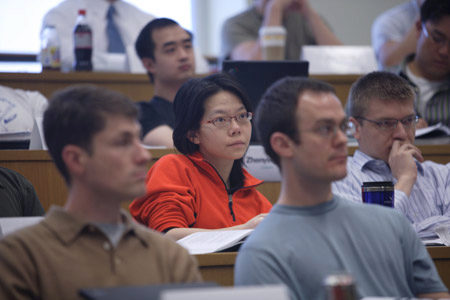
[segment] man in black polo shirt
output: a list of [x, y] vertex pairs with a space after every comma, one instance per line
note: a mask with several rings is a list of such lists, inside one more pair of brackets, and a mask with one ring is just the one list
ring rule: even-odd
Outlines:
[[192, 45], [192, 34], [183, 28], [173, 20], [165, 18], [159, 18], [151, 21], [142, 29], [135, 43], [136, 50], [154, 86], [154, 97], [148, 102], [139, 102], [141, 112], [140, 121], [143, 133], [143, 143], [150, 145], [173, 147], [172, 135], [172, 131], [174, 124], [174, 115], [172, 109], [172, 103], [178, 90], [184, 82], [193, 77], [195, 70], [195, 64], [194, 51]]

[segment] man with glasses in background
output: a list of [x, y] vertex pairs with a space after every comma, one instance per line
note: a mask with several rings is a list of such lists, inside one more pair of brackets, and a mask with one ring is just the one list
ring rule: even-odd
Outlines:
[[435, 229], [441, 225], [450, 226], [450, 164], [444, 165], [424, 160], [420, 150], [414, 145], [415, 129], [418, 119], [414, 107], [414, 93], [413, 89], [406, 80], [395, 74], [384, 72], [373, 72], [361, 78], [353, 84], [350, 93], [348, 107], [351, 121], [355, 128], [354, 136], [358, 142], [359, 148], [347, 162], [348, 175], [342, 180], [333, 183], [333, 192], [346, 198], [361, 202], [361, 186], [363, 182], [384, 181], [393, 181], [395, 190], [394, 195], [394, 206], [407, 217], [421, 238], [431, 238], [436, 236]]
[[430, 125], [440, 122], [450, 127], [450, 0], [426, 0], [422, 6], [420, 20], [416, 22], [416, 27], [418, 34], [416, 53], [406, 57], [400, 69], [400, 76], [406, 78], [414, 88], [417, 96], [415, 105], [420, 116]]

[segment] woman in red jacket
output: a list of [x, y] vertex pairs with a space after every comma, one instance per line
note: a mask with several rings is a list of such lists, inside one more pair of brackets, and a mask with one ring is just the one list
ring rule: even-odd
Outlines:
[[175, 123], [173, 134], [174, 145], [181, 154], [169, 154], [159, 159], [150, 170], [147, 176], [147, 191], [146, 195], [133, 201], [130, 206], [130, 212], [136, 220], [156, 230], [164, 232], [177, 239], [197, 231], [229, 229], [253, 229], [264, 217], [271, 208], [271, 203], [255, 188], [263, 182], [251, 176], [243, 167], [243, 157], [249, 145], [252, 129], [251, 120], [253, 115], [250, 102], [237, 83], [227, 74], [215, 74], [201, 79], [193, 79], [185, 83], [178, 92], [174, 101]]

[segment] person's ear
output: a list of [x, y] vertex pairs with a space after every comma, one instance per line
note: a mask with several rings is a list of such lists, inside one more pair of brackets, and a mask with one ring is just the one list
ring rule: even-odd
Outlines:
[[361, 124], [358, 120], [353, 117], [349, 117], [349, 123], [350, 121], [353, 125], [355, 130], [353, 135], [356, 140], [359, 140], [361, 136]]
[[154, 60], [150, 58], [145, 57], [141, 59], [143, 65], [145, 69], [149, 72], [153, 74], [155, 71], [155, 64]]
[[190, 131], [187, 133], [187, 137], [191, 143], [199, 145], [198, 144], [200, 143], [199, 134], [198, 136], [198, 131]]
[[273, 132], [270, 138], [270, 143], [273, 150], [281, 158], [285, 157], [286, 158], [292, 157], [294, 153], [293, 148], [295, 143], [285, 134], [280, 132]]
[[67, 170], [71, 177], [83, 174], [85, 172], [88, 159], [88, 153], [83, 149], [78, 146], [74, 145], [66, 145], [63, 149], [61, 154], [62, 158]]
[[422, 23], [420, 19], [420, 18], [415, 22], [416, 34], [416, 38], [419, 38], [421, 33], [423, 29], [422, 28]]

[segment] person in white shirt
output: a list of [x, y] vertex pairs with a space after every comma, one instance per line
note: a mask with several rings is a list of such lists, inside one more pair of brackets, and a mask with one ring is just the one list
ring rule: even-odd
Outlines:
[[450, 1], [432, 0], [426, 0], [421, 7], [420, 19], [415, 24], [417, 32], [417, 46], [415, 54], [409, 55], [404, 58], [399, 70], [399, 75], [407, 79], [414, 88], [416, 93], [415, 106], [419, 114], [430, 126], [440, 122], [450, 127]]
[[415, 52], [417, 40], [417, 32], [415, 22], [420, 18], [420, 7], [424, 0], [411, 0], [387, 10], [377, 17], [372, 26], [372, 43], [380, 69], [393, 70], [398, 66], [405, 56]]
[[[54, 26], [57, 30], [61, 46], [60, 50], [62, 70], [67, 71], [73, 69], [74, 57], [74, 52], [73, 33], [79, 9], [86, 9], [86, 18], [92, 30], [93, 42], [93, 48], [92, 61], [94, 71], [115, 71], [139, 73], [145, 71], [140, 62], [134, 50], [134, 43], [141, 29], [150, 21], [156, 17], [124, 1], [118, 0], [65, 0], [55, 7], [48, 11], [44, 17], [42, 25], [42, 30], [47, 26]], [[118, 30], [125, 49], [124, 53], [108, 53], [107, 16], [110, 6], [114, 6], [113, 20]], [[208, 67], [206, 61], [198, 59], [201, 63], [196, 71], [198, 73], [208, 73]]]
[[42, 94], [36, 91], [28, 91], [19, 89], [15, 89], [5, 86], [0, 86], [0, 133], [2, 142], [6, 142], [23, 141], [29, 140], [34, 124], [35, 118], [42, 118], [44, 112], [47, 106], [48, 101]]

